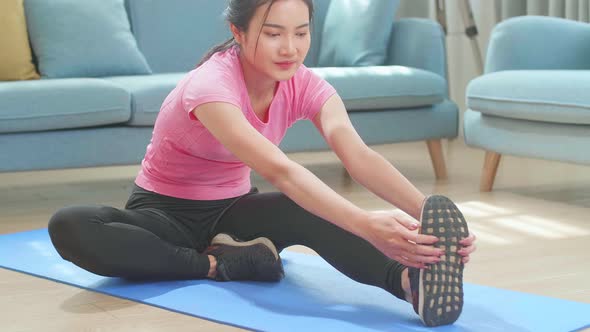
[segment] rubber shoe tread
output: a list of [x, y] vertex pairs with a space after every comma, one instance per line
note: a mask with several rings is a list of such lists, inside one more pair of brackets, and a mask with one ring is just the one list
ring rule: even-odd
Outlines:
[[437, 326], [451, 324], [457, 320], [461, 313], [463, 305], [463, 273], [464, 265], [458, 251], [461, 247], [459, 242], [469, 234], [468, 227], [464, 217], [454, 203], [446, 197], [437, 195], [428, 197], [423, 206], [420, 219], [421, 223], [419, 233], [436, 236], [440, 240], [433, 246], [445, 250], [445, 255], [441, 256], [441, 262], [429, 265], [431, 269], [419, 269], [410, 267], [408, 270], [414, 309], [426, 326]]

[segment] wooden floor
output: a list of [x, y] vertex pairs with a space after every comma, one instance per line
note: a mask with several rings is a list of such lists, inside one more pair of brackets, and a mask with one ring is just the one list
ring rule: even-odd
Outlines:
[[[483, 152], [465, 147], [460, 139], [444, 144], [450, 180], [435, 182], [425, 143], [408, 143], [373, 147], [388, 159], [426, 194], [438, 193], [448, 195], [456, 201], [468, 219], [470, 227], [478, 236], [479, 248], [465, 271], [465, 278], [468, 282], [583, 302], [590, 304], [590, 167], [506, 156], [501, 162], [494, 192], [479, 193], [479, 174], [482, 166]], [[0, 329], [4, 331], [197, 331], [236, 331], [240, 329], [214, 323], [148, 306], [95, 293], [10, 271], [0, 269]], [[52, 213], [60, 207], [73, 204], [96, 203], [121, 207], [125, 201], [138, 166], [34, 172], [0, 173], [0, 233], [8, 233], [44, 227]], [[291, 158], [302, 163], [334, 189], [362, 208], [375, 210], [392, 209], [390, 205], [371, 194], [345, 176], [334, 155], [328, 152], [290, 154]], [[252, 182], [263, 191], [274, 190], [255, 175]], [[307, 251], [301, 247], [293, 249]]]

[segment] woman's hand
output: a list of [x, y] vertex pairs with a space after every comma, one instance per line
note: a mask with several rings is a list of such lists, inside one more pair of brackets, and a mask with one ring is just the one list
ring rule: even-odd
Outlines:
[[422, 268], [427, 268], [427, 264], [435, 263], [440, 261], [440, 257], [445, 252], [431, 246], [439, 240], [436, 237], [422, 234], [418, 234], [419, 223], [407, 215], [399, 211], [388, 211], [386, 212], [369, 212], [368, 219], [369, 222], [365, 223], [366, 227], [363, 232], [363, 237], [383, 253], [387, 256], [409, 267]]
[[470, 232], [469, 237], [465, 238], [459, 242], [462, 246], [462, 248], [458, 251], [459, 255], [463, 256], [462, 261], [464, 264], [468, 263], [470, 259], [469, 255], [475, 251], [476, 247], [475, 242], [476, 238], [475, 234], [474, 234]]

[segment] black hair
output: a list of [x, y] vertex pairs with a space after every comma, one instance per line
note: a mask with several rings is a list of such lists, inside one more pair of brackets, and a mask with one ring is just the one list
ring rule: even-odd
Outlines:
[[[242, 31], [247, 31], [250, 22], [258, 8], [270, 2], [264, 17], [265, 21], [272, 6], [277, 0], [229, 0], [228, 5], [224, 12], [224, 17], [227, 22], [232, 24]], [[233, 36], [222, 43], [211, 48], [199, 62], [196, 67], [199, 67], [216, 53], [226, 51], [237, 44]], [[308, 7], [310, 23], [311, 25], [314, 9], [313, 0], [303, 0]], [[258, 37], [260, 37], [260, 31]]]

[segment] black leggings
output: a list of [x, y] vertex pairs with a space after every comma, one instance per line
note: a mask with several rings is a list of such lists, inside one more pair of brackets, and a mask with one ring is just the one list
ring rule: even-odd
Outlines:
[[49, 233], [54, 246], [63, 258], [89, 271], [99, 275], [132, 279], [198, 279], [206, 277], [210, 267], [207, 255], [201, 254], [217, 233], [228, 233], [242, 240], [249, 240], [262, 236], [271, 239], [279, 251], [289, 246], [299, 244], [313, 249], [330, 264], [353, 280], [385, 289], [400, 299], [404, 299], [404, 293], [401, 287], [401, 273], [405, 266], [385, 256], [368, 242], [306, 211], [282, 193], [260, 193], [254, 188], [249, 194], [236, 198], [208, 201], [187, 200], [157, 194], [135, 186], [124, 209], [102, 206], [74, 206], [61, 209], [49, 221]]

